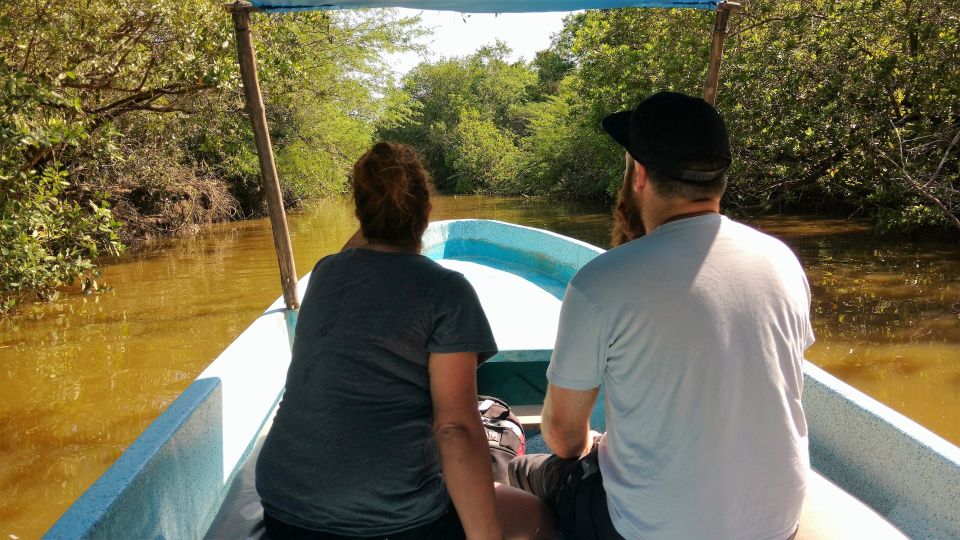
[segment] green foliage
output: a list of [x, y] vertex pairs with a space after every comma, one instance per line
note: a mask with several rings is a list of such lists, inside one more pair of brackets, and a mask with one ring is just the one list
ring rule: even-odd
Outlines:
[[[118, 225], [112, 218], [108, 203], [102, 193], [75, 193], [71, 200], [62, 196], [73, 188], [68, 173], [57, 160], [61, 149], [72, 149], [84, 144], [88, 137], [87, 125], [77, 118], [78, 103], [44, 87], [34, 84], [22, 73], [14, 71], [0, 58], [0, 198], [0, 312], [10, 309], [22, 298], [34, 296], [45, 298], [54, 295], [57, 284], [70, 282], [84, 274], [93, 274], [91, 260], [103, 252], [117, 254], [122, 247], [116, 233]], [[30, 166], [30, 156], [43, 151], [51, 153], [52, 162], [40, 172]], [[39, 114], [43, 109], [50, 109], [52, 114]]]
[[510, 51], [504, 44], [499, 42], [494, 45], [482, 48], [473, 55], [421, 64], [404, 77], [399, 93], [406, 97], [394, 97], [392, 102], [401, 104], [402, 108], [391, 116], [391, 121], [381, 123], [379, 137], [412, 144], [421, 151], [434, 175], [434, 181], [439, 188], [460, 193], [476, 192], [499, 193], [515, 192], [517, 150], [516, 142], [527, 125], [522, 116], [528, 93], [536, 82], [536, 73], [524, 62], [510, 63], [505, 60]]
[[[913, 208], [930, 204], [904, 177], [930, 175], [944, 156], [950, 137], [960, 129], [960, 50], [947, 29], [958, 25], [960, 6], [924, 1], [897, 1], [893, 2], [792, 2], [779, 5], [775, 12], [766, 4], [751, 5], [741, 24], [740, 38], [731, 52], [738, 61], [729, 69], [721, 97], [738, 139], [740, 159], [737, 190], [740, 203], [768, 208], [777, 205], [828, 205], [875, 216], [883, 228], [945, 224], [945, 216], [940, 210], [917, 213]], [[958, 179], [955, 159], [942, 178]]]
[[605, 196], [605, 186], [597, 181], [617, 164], [622, 163], [622, 153], [609, 143], [607, 136], [591, 124], [582, 120], [591, 114], [590, 104], [572, 87], [573, 79], [567, 79], [560, 85], [557, 95], [549, 97], [546, 101], [529, 103], [525, 111], [529, 135], [522, 140], [520, 145], [523, 150], [523, 162], [517, 182], [523, 186], [522, 192], [528, 194], [546, 194], [566, 198], [596, 198]]
[[[393, 18], [388, 11], [345, 11], [276, 15], [260, 21], [257, 27], [262, 53], [259, 57], [261, 79], [268, 106], [268, 117], [276, 150], [277, 163], [286, 200], [290, 205], [311, 197], [341, 194], [347, 190], [346, 172], [373, 141], [373, 123], [384, 114], [384, 102], [381, 97], [391, 92], [394, 82], [382, 55], [412, 49], [413, 40], [423, 33], [415, 27], [417, 18]], [[217, 112], [219, 119], [229, 116], [228, 108]], [[223, 176], [235, 176], [227, 168]], [[251, 144], [244, 141], [243, 148], [252, 148]], [[246, 117], [237, 119], [245, 123]]]
[[[752, 214], [778, 209], [843, 211], [873, 217], [880, 228], [903, 230], [951, 225], [960, 230], [960, 164], [960, 36], [960, 4], [928, 0], [858, 1], [797, 1], [745, 3], [743, 13], [732, 16], [717, 104], [733, 135], [735, 159], [726, 205]], [[402, 82], [409, 101], [398, 100], [413, 112], [381, 133], [417, 145], [425, 151], [442, 189], [611, 199], [622, 180], [622, 151], [600, 130], [600, 120], [609, 113], [630, 108], [644, 97], [662, 89], [701, 95], [706, 71], [714, 13], [696, 10], [625, 9], [584, 12], [570, 16], [548, 50], [539, 52], [534, 62], [511, 67], [528, 73], [505, 84], [503, 70], [470, 68], [484, 63], [483, 54], [421, 65]], [[455, 135], [466, 110], [476, 110], [486, 125], [471, 138]], [[509, 163], [514, 173], [503, 172], [501, 163]]]
[[101, 206], [89, 199], [85, 206], [73, 200], [64, 200], [61, 194], [72, 186], [67, 180], [67, 172], [48, 166], [41, 175], [29, 175], [26, 182], [15, 183], [4, 180], [2, 190], [3, 204], [0, 208], [0, 293], [4, 299], [0, 311], [12, 307], [20, 297], [35, 295], [41, 298], [56, 296], [55, 285], [69, 283], [84, 275], [90, 280], [95, 273], [92, 261], [103, 251], [115, 255], [122, 249], [116, 233], [119, 224], [112, 218], [108, 202], [101, 200]]
[[451, 148], [447, 156], [450, 168], [456, 172], [456, 176], [451, 178], [454, 182], [454, 188], [457, 193], [483, 192], [490, 193], [510, 193], [515, 191], [510, 184], [515, 174], [517, 149], [509, 137], [496, 127], [493, 121], [481, 117], [481, 113], [474, 109], [463, 109], [451, 135]]
[[[61, 4], [29, 1], [0, 3], [0, 245], [4, 252], [0, 299], [36, 292], [43, 296], [80, 275], [94, 271], [96, 256], [120, 251], [119, 234], [131, 238], [189, 230], [202, 223], [263, 212], [258, 163], [244, 107], [229, 16], [212, 0], [92, 0]], [[622, 9], [571, 14], [549, 48], [530, 62], [508, 62], [509, 48], [497, 42], [469, 56], [421, 64], [395, 85], [381, 54], [416, 48], [417, 20], [381, 11], [347, 11], [255, 16], [254, 35], [271, 132], [286, 203], [346, 191], [346, 170], [376, 136], [412, 143], [425, 155], [438, 187], [447, 191], [610, 199], [621, 183], [622, 152], [599, 128], [604, 115], [631, 107], [647, 95], [664, 88], [699, 95], [705, 75], [713, 13], [695, 10]], [[960, 4], [928, 0], [793, 1], [748, 3], [731, 21], [718, 104], [731, 129], [736, 158], [726, 204], [752, 213], [778, 209], [837, 210], [871, 216], [889, 231], [960, 225], [960, 30]]]
[[[950, 210], [958, 177], [956, 153], [946, 155], [951, 139], [960, 129], [960, 55], [956, 35], [960, 6], [932, 1], [859, 2], [750, 2], [732, 21], [717, 104], [730, 126], [736, 159], [726, 203], [753, 212], [784, 208], [806, 210], [831, 209], [873, 216], [882, 228], [910, 228], [948, 223], [949, 215], [930, 199], [935, 198]], [[692, 11], [619, 10], [578, 15], [570, 48], [577, 63], [577, 92], [592, 105], [594, 114], [582, 117], [594, 126], [607, 112], [632, 107], [640, 98], [662, 88], [698, 95], [701, 91], [709, 45], [710, 15]], [[935, 179], [934, 172], [946, 156], [946, 164]], [[616, 179], [620, 163], [606, 177]]]
[[[35, 291], [45, 297], [80, 274], [93, 272], [97, 255], [119, 251], [118, 232], [128, 239], [193, 230], [199, 224], [264, 211], [258, 163], [242, 96], [233, 27], [221, 3], [208, 0], [95, 0], [62, 4], [30, 1], [0, 3], [0, 204], [4, 258], [0, 299]], [[346, 169], [372, 141], [373, 123], [385, 113], [379, 98], [393, 87], [381, 54], [415, 48], [417, 18], [400, 18], [391, 12], [353, 11], [280, 16], [254, 15], [253, 30], [273, 141], [287, 203], [293, 204], [305, 197], [343, 192]]]

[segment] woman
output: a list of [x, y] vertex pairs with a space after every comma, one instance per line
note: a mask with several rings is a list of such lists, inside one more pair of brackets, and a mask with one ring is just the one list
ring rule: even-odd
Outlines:
[[263, 502], [267, 534], [272, 538], [484, 539], [553, 537], [548, 512], [533, 495], [493, 483], [488, 444], [478, 414], [476, 396], [476, 366], [496, 352], [496, 343], [474, 290], [462, 275], [444, 268], [418, 253], [430, 211], [429, 178], [416, 154], [410, 146], [380, 142], [357, 161], [352, 174], [353, 193], [360, 229], [341, 252], [321, 259], [314, 268], [301, 309], [285, 393], [257, 463], [257, 488]]

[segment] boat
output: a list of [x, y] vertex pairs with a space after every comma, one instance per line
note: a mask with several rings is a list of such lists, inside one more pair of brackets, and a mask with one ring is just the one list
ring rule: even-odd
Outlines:
[[[290, 11], [344, 7], [413, 7], [471, 12], [547, 11], [620, 7], [693, 7], [717, 11], [704, 99], [714, 102], [726, 23], [736, 3], [689, 0], [547, 0], [467, 2], [463, 0], [341, 0], [336, 6], [321, 0], [257, 0], [229, 4], [237, 35], [241, 73], [256, 141], [278, 257], [283, 293], [170, 405], [100, 478], [61, 517], [44, 536], [49, 539], [172, 539], [256, 537], [259, 503], [251, 490], [252, 460], [282, 394], [299, 304], [310, 275], [297, 280], [250, 37], [250, 14], [256, 11]], [[803, 401], [809, 427], [812, 474], [798, 538], [960, 538], [960, 449], [811, 364], [806, 363]], [[529, 432], [528, 450], [547, 451], [538, 433], [539, 413], [546, 387], [545, 370], [554, 343], [560, 304], [567, 282], [585, 264], [604, 250], [548, 231], [488, 220], [455, 220], [431, 224], [424, 236], [423, 254], [465, 275], [476, 289], [502, 351], [478, 370], [478, 391], [500, 397], [515, 407]], [[605, 422], [602, 395], [591, 417], [592, 428], [602, 432]]]
[[[115, 538], [248, 538], [255, 529], [261, 508], [252, 487], [252, 462], [283, 390], [295, 317], [288, 317], [281, 297], [232, 343], [136, 441], [101, 478], [47, 532], [48, 539]], [[814, 470], [799, 538], [918, 538], [941, 539], [960, 537], [960, 449], [807, 362], [803, 400], [809, 426], [811, 459]], [[515, 407], [528, 432], [528, 451], [547, 451], [538, 434], [539, 410], [546, 388], [545, 372], [556, 333], [560, 304], [567, 283], [580, 268], [604, 250], [548, 231], [490, 220], [457, 220], [432, 223], [424, 235], [423, 254], [465, 275], [477, 291], [502, 352], [478, 368], [478, 390], [483, 394], [500, 396]], [[605, 425], [602, 395], [591, 417], [592, 428], [602, 431]], [[299, 281], [301, 297], [310, 275]]]

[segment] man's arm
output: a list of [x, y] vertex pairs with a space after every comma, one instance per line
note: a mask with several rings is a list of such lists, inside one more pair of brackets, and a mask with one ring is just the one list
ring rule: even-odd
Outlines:
[[542, 435], [553, 453], [562, 458], [579, 458], [589, 451], [593, 443], [589, 421], [600, 387], [588, 390], [573, 390], [549, 384], [542, 413], [541, 424]]

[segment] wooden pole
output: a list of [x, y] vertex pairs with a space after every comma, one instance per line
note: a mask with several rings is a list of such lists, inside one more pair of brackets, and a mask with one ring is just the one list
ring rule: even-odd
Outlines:
[[715, 24], [712, 37], [712, 41], [707, 76], [704, 88], [704, 100], [713, 105], [715, 104], [716, 96], [718, 88], [720, 69], [723, 52], [724, 41], [727, 31], [729, 17], [731, 12], [739, 10], [741, 6], [739, 3], [723, 1], [717, 6], [717, 10]]
[[257, 72], [255, 56], [250, 30], [250, 13], [255, 10], [247, 2], [236, 2], [227, 6], [227, 10], [232, 14], [237, 40], [238, 58], [248, 112], [252, 123], [261, 171], [262, 184], [267, 196], [268, 209], [279, 266], [284, 299], [287, 309], [293, 310], [299, 307], [297, 291], [297, 277], [287, 221], [266, 118], [264, 105]]

